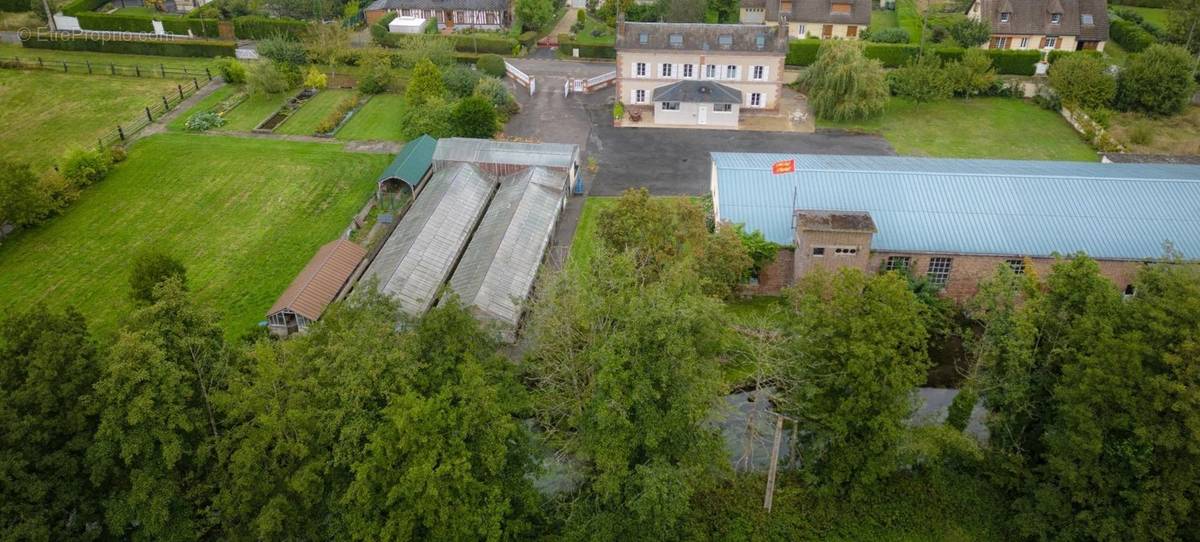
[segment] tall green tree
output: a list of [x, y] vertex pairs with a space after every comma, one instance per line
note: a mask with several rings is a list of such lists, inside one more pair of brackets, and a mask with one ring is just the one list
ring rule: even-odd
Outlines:
[[92, 398], [94, 386], [99, 377], [96, 348], [90, 337], [83, 316], [71, 309], [56, 314], [40, 306], [5, 317], [0, 323], [0, 540], [75, 540], [96, 538], [100, 534], [99, 521], [102, 516], [96, 492], [90, 483], [85, 455], [96, 427]]
[[42, 206], [42, 198], [37, 189], [37, 178], [28, 165], [7, 160], [0, 160], [0, 235], [5, 225], [19, 226], [34, 222]]
[[1101, 58], [1088, 55], [1070, 55], [1056, 61], [1050, 68], [1048, 76], [1050, 84], [1063, 102], [1072, 107], [1080, 107], [1087, 110], [1109, 107], [1116, 96], [1117, 86], [1116, 79], [1107, 73], [1108, 64]]
[[446, 91], [440, 69], [427, 59], [419, 62], [413, 68], [408, 83], [405, 96], [407, 103], [411, 106], [420, 106], [431, 100], [445, 97]]
[[792, 308], [789, 325], [791, 338], [781, 393], [784, 411], [798, 419], [805, 430], [798, 442], [810, 474], [837, 492], [861, 495], [901, 467], [899, 446], [905, 434], [907, 420], [913, 410], [912, 393], [923, 382], [929, 363], [925, 346], [924, 308], [901, 275], [893, 273], [870, 277], [855, 269], [844, 269], [832, 274], [820, 272], [810, 273], [787, 294]]
[[214, 526], [209, 504], [215, 491], [216, 441], [224, 424], [214, 402], [224, 388], [231, 355], [215, 315], [197, 306], [188, 296], [178, 279], [171, 279], [157, 286], [153, 304], [136, 310], [112, 346], [95, 394], [99, 410], [99, 423], [94, 442], [88, 453], [92, 481], [107, 490], [104, 506], [107, 526], [114, 535], [137, 540], [190, 540], [202, 537]]
[[808, 94], [814, 115], [819, 119], [838, 121], [866, 119], [881, 114], [890, 95], [887, 79], [881, 63], [877, 60], [865, 58], [862, 45], [855, 40], [823, 40], [814, 63], [807, 69], [798, 81]]
[[529, 477], [533, 470], [530, 436], [517, 417], [527, 403], [510, 363], [498, 354], [495, 343], [488, 338], [473, 317], [454, 299], [448, 299], [425, 315], [405, 339], [402, 363], [413, 369], [410, 380], [390, 398], [381, 423], [371, 432], [362, 457], [353, 465], [354, 477], [346, 495], [351, 538], [361, 540], [516, 540], [530, 528], [529, 519], [539, 503]]
[[519, 19], [523, 26], [523, 30], [539, 30], [546, 26], [553, 21], [557, 4], [552, 0], [516, 0], [513, 7], [515, 15]]
[[180, 261], [163, 252], [156, 250], [149, 250], [137, 254], [134, 258], [130, 278], [131, 295], [134, 300], [143, 304], [149, 304], [154, 302], [155, 289], [158, 285], [171, 279], [177, 279], [181, 287], [186, 288], [186, 269]]
[[485, 97], [472, 95], [458, 101], [453, 107], [451, 120], [456, 136], [465, 137], [487, 139], [494, 135], [498, 127], [498, 118], [495, 106]]
[[722, 333], [719, 305], [700, 291], [694, 270], [686, 263], [665, 269], [655, 280], [649, 282], [631, 253], [614, 254], [601, 246], [593, 265], [556, 275], [535, 309], [536, 320], [532, 329], [534, 349], [526, 356], [527, 377], [534, 390], [536, 414], [551, 441], [585, 465], [585, 482], [570, 506], [567, 537], [597, 540], [669, 540], [681, 538], [690, 497], [727, 468], [716, 432], [706, 422], [722, 390], [716, 360]]
[[1182, 47], [1156, 44], [1132, 56], [1126, 66], [1118, 73], [1116, 103], [1122, 110], [1142, 112], [1154, 116], [1166, 116], [1178, 114], [1184, 110], [1196, 88], [1194, 77], [1196, 63]]

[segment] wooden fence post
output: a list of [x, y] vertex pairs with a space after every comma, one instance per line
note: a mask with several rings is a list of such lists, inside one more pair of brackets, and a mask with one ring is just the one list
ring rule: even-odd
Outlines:
[[160, 72], [162, 77], [165, 78], [165, 67], [164, 65], [160, 63]]
[[135, 72], [137, 77], [141, 77], [140, 68], [140, 66], [136, 65], [134, 65], [135, 69]]
[[149, 122], [153, 122], [153, 118], [150, 111], [148, 106], [144, 108], [144, 109]]
[[110, 64], [110, 71], [111, 75], [115, 75], [115, 65], [111, 63]]
[[209, 81], [211, 81], [213, 78], [209, 68], [205, 67], [205, 72], [207, 76]]
[[117, 128], [120, 139], [123, 141], [125, 140], [125, 135], [121, 126], [119, 125], [118, 124]]
[[44, 64], [41, 58], [42, 57], [37, 57], [39, 68], [44, 68]]
[[164, 111], [168, 110], [169, 109], [169, 105], [167, 100], [164, 95], [159, 97], [161, 98], [164, 107]]
[[198, 91], [200, 87], [199, 88], [198, 81], [195, 79], [197, 78], [193, 78], [194, 89]]
[[177, 89], [181, 100], [185, 99], [184, 98], [184, 97], [181, 85], [177, 84]]
[[68, 67], [66, 61], [63, 61], [63, 63], [64, 73], [68, 72]]
[[87, 64], [87, 69], [89, 74], [92, 74], [93, 72], [92, 68], [90, 64], [90, 60], [85, 60], [86, 66]]

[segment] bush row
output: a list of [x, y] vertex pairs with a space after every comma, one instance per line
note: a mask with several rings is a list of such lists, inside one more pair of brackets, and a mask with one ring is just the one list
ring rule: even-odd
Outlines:
[[89, 39], [83, 36], [73, 36], [66, 33], [51, 37], [28, 37], [22, 39], [22, 45], [27, 48], [32, 48], [146, 55], [189, 57], [216, 57], [221, 56], [232, 57], [235, 53], [235, 43], [230, 41], [202, 40], [170, 41], [106, 40]]
[[23, 12], [33, 10], [33, 4], [31, 0], [0, 0], [0, 12]]
[[1114, 18], [1110, 24], [1110, 35], [1113, 40], [1126, 50], [1132, 53], [1140, 52], [1156, 42], [1155, 38], [1137, 23], [1118, 18]]
[[[1012, 75], [1034, 75], [1036, 63], [1041, 59], [1041, 52], [1034, 50], [997, 50], [989, 49], [987, 52], [998, 73]], [[887, 68], [896, 68], [904, 65], [919, 54], [920, 48], [917, 44], [866, 43], [864, 49], [864, 56], [878, 60]], [[820, 39], [791, 40], [785, 64], [799, 66], [806, 66], [814, 62], [821, 43]], [[954, 61], [962, 58], [964, 51], [960, 48], [932, 48], [928, 50], [945, 61]], [[560, 36], [560, 48], [563, 42]], [[1052, 52], [1051, 59], [1056, 57]]]
[[580, 58], [591, 58], [612, 59], [616, 59], [616, 51], [614, 45], [602, 45], [582, 44], [578, 42], [568, 34], [560, 34], [558, 37], [559, 51], [569, 57], [573, 55], [573, 50], [578, 49]]
[[[157, 18], [149, 15], [133, 15], [105, 14], [93, 12], [83, 12], [76, 15], [82, 28], [88, 30], [98, 30], [128, 32], [144, 32], [149, 33], [154, 31], [153, 22]], [[158, 18], [162, 22], [164, 30], [170, 34], [187, 35], [190, 31], [192, 35], [204, 37], [215, 37], [219, 36], [217, 19], [190, 19], [175, 17]]]
[[[440, 35], [426, 34], [428, 38], [450, 40], [453, 44], [455, 51], [462, 53], [474, 54], [487, 54], [512, 55], [516, 51], [520, 44], [517, 39], [497, 34], [484, 34], [472, 33], [470, 34], [462, 34]], [[378, 44], [385, 47], [397, 47], [400, 40], [412, 36], [408, 34], [393, 34], [384, 30], [380, 32], [376, 27], [372, 27], [372, 36]]]
[[234, 28], [236, 37], [240, 39], [263, 39], [282, 34], [286, 34], [298, 39], [301, 35], [309, 30], [310, 24], [306, 21], [284, 18], [273, 18], [253, 15], [237, 17], [234, 20]]

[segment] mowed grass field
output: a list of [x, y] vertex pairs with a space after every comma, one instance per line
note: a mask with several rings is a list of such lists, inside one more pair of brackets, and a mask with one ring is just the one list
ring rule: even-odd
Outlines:
[[37, 171], [51, 167], [67, 150], [77, 147], [95, 147], [97, 139], [120, 125], [138, 120], [145, 107], [154, 103], [163, 95], [175, 91], [177, 82], [173, 80], [108, 76], [63, 74], [46, 71], [23, 71], [0, 69], [0, 116], [3, 120], [0, 132], [0, 157], [30, 162]]
[[43, 303], [53, 307], [76, 305], [100, 334], [112, 333], [129, 309], [128, 284], [131, 256], [144, 249], [160, 249], [182, 260], [187, 267], [189, 285], [199, 301], [221, 312], [228, 335], [237, 337], [264, 318], [265, 312], [322, 244], [337, 238], [372, 192], [374, 178], [391, 160], [387, 155], [346, 153], [337, 145], [170, 133], [145, 138], [130, 149], [129, 156], [105, 180], [85, 191], [73, 207], [44, 226], [18, 234], [0, 244], [0, 313]]
[[252, 94], [244, 101], [226, 115], [227, 124], [220, 129], [226, 130], [239, 131], [250, 131], [280, 108], [283, 104], [292, 94], [286, 92], [277, 94]]
[[168, 124], [168, 129], [173, 130], [186, 130], [186, 123], [189, 117], [197, 113], [207, 111], [216, 106], [224, 100], [232, 96], [239, 90], [239, 86], [229, 85], [224, 85], [199, 101], [190, 109], [180, 114]]
[[1009, 98], [948, 99], [932, 103], [917, 104], [908, 100], [892, 98], [881, 117], [867, 121], [842, 123], [818, 121], [817, 128], [837, 128], [879, 133], [889, 141], [900, 155], [954, 158], [984, 158], [1007, 159], [1097, 161], [1098, 156], [1060, 115], [1024, 100]]
[[106, 65], [110, 63], [127, 66], [139, 66], [149, 73], [161, 66], [171, 68], [195, 70], [198, 76], [204, 73], [204, 68], [213, 66], [216, 59], [187, 57], [170, 57], [146, 55], [136, 55], [43, 49], [25, 48], [19, 45], [5, 43], [0, 45], [0, 58], [7, 60], [18, 58], [24, 61], [35, 61], [40, 57], [43, 61], [64, 60], [79, 62], [90, 62], [97, 65]]
[[336, 134], [336, 138], [346, 140], [386, 140], [403, 141], [401, 134], [401, 122], [407, 106], [402, 95], [396, 94], [380, 94], [372, 97]]
[[282, 124], [275, 129], [275, 133], [295, 135], [315, 135], [315, 129], [338, 105], [343, 99], [353, 96], [355, 92], [348, 90], [323, 90], [307, 101]]

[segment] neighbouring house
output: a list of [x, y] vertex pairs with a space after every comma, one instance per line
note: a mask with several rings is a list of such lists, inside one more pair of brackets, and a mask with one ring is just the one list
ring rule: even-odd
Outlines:
[[512, 4], [509, 0], [375, 0], [363, 10], [367, 24], [374, 24], [389, 13], [394, 13], [401, 17], [409, 17], [425, 19], [435, 19], [440, 27], [452, 29], [456, 27], [491, 29], [507, 28], [513, 21]]
[[293, 333], [304, 332], [310, 324], [318, 320], [326, 308], [345, 291], [354, 272], [365, 256], [365, 249], [343, 238], [322, 246], [274, 304], [267, 313], [268, 330], [275, 336], [285, 337]]
[[786, 21], [788, 36], [796, 39], [811, 38], [832, 39], [857, 39], [870, 23], [872, 5], [870, 0], [744, 0], [741, 4], [739, 21], [743, 23], [775, 25], [781, 19]]
[[787, 35], [776, 26], [757, 24], [720, 24], [627, 22], [619, 15], [616, 41], [617, 57], [616, 94], [630, 112], [650, 113], [654, 125], [675, 126], [710, 126], [736, 128], [743, 113], [759, 111], [777, 111], [782, 88], [781, 80], [787, 48]]
[[991, 39], [982, 47], [996, 49], [1051, 49], [1071, 51], [1082, 50], [1103, 51], [1109, 36], [1109, 21], [1106, 0], [973, 0], [966, 11], [970, 19], [987, 21], [991, 27]]
[[[1165, 164], [1114, 164], [1034, 161], [940, 159], [895, 157], [763, 154], [713, 152], [711, 188], [715, 219], [761, 231], [768, 240], [786, 246], [750, 289], [758, 293], [774, 293], [815, 268], [832, 269], [851, 267], [870, 272], [904, 270], [927, 278], [959, 302], [975, 294], [979, 280], [991, 276], [999, 265], [1007, 265], [1020, 274], [1031, 268], [1044, 275], [1057, 256], [1083, 251], [1098, 261], [1102, 273], [1129, 294], [1139, 267], [1164, 256], [1167, 244], [1193, 261], [1200, 255], [1200, 166]], [[775, 175], [773, 167], [783, 162], [780, 171], [795, 171]]]
[[432, 174], [364, 274], [364, 280], [374, 280], [381, 291], [399, 301], [400, 309], [410, 317], [420, 317], [446, 292], [454, 292], [477, 318], [490, 323], [500, 339], [514, 341], [526, 299], [530, 293], [538, 269], [544, 258], [568, 192], [580, 170], [578, 145], [544, 143], [540, 144], [459, 138], [439, 139], [432, 157]]

